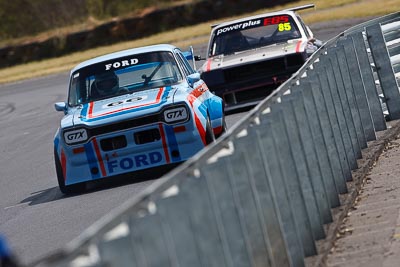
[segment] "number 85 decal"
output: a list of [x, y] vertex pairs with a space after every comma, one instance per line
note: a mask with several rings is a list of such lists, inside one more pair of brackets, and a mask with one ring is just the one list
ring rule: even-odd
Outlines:
[[291, 26], [290, 22], [286, 22], [288, 23], [280, 23], [278, 26], [278, 31], [289, 31], [291, 30]]

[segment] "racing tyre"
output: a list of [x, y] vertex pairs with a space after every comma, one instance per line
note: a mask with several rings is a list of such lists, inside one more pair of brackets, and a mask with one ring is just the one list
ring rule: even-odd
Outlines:
[[206, 145], [207, 145], [215, 141], [215, 137], [211, 124], [211, 122], [208, 115], [206, 125], [206, 131], [205, 135]]
[[223, 121], [222, 129], [221, 133], [220, 133], [214, 137], [217, 139], [221, 136], [227, 131], [227, 127], [225, 119], [225, 118], [224, 116]]
[[56, 151], [54, 151], [54, 157], [56, 170], [57, 178], [60, 190], [62, 193], [67, 195], [72, 194], [76, 194], [80, 193], [84, 191], [86, 187], [85, 183], [80, 183], [67, 186], [65, 184], [63, 173], [60, 161]]

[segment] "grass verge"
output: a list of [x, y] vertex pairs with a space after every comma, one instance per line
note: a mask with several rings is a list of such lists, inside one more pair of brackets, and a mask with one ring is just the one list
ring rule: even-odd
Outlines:
[[114, 45], [101, 47], [71, 54], [57, 58], [23, 64], [8, 68], [0, 69], [0, 84], [8, 83], [31, 78], [68, 71], [82, 61], [101, 55], [121, 50], [148, 45], [160, 43], [170, 43], [182, 48], [186, 48], [187, 46], [207, 42], [210, 31], [210, 25], [218, 22], [261, 13], [307, 4], [312, 2], [316, 5], [316, 10], [309, 10], [301, 11], [302, 16], [307, 24], [341, 19], [374, 16], [379, 16], [395, 12], [397, 12], [400, 5], [400, 0], [345, 0], [329, 1], [323, 0], [305, 1], [301, 0], [287, 5], [279, 6], [273, 9], [264, 9], [244, 15], [232, 17], [216, 21], [211, 21], [192, 26], [184, 27], [171, 31], [136, 40], [119, 43]]

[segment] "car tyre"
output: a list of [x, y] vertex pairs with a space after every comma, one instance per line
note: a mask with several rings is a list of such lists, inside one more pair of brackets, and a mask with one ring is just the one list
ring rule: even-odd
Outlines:
[[217, 139], [221, 136], [227, 131], [227, 127], [225, 119], [225, 117], [223, 117], [222, 132], [215, 136], [216, 140]]
[[58, 155], [55, 150], [54, 152], [54, 156], [56, 172], [60, 191], [64, 194], [68, 195], [72, 194], [76, 194], [80, 193], [84, 191], [86, 187], [86, 183], [79, 183], [67, 186], [66, 187], [64, 177], [61, 164]]
[[205, 138], [206, 142], [206, 146], [207, 145], [215, 141], [215, 136], [212, 128], [211, 123], [209, 116], [207, 116], [206, 129]]

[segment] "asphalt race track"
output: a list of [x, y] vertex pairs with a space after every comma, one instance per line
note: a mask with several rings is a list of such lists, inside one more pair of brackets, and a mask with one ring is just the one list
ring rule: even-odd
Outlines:
[[[134, 179], [127, 181], [119, 181], [112, 183], [98, 184], [84, 194], [67, 197], [63, 196], [58, 188], [53, 161], [53, 137], [63, 113], [54, 111], [54, 103], [66, 100], [68, 80], [68, 73], [61, 74], [5, 85], [0, 85], [0, 126], [1, 130], [0, 141], [0, 233], [5, 235], [18, 258], [24, 263], [29, 263], [46, 255], [63, 246], [108, 212], [139, 192], [153, 182], [151, 180], [138, 182]], [[368, 19], [321, 24], [311, 28], [319, 39], [326, 40], [346, 29]], [[227, 116], [228, 128], [241, 118], [243, 112]]]

